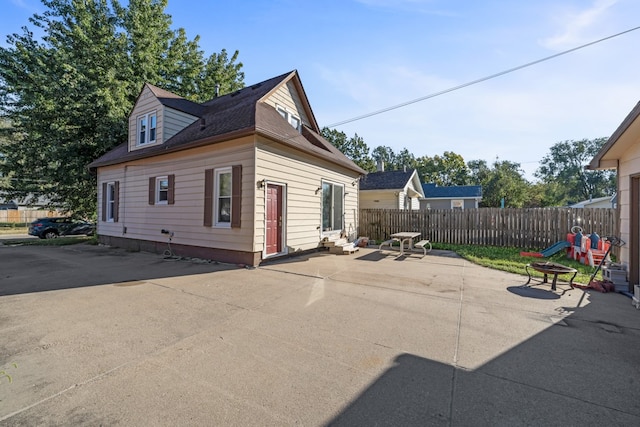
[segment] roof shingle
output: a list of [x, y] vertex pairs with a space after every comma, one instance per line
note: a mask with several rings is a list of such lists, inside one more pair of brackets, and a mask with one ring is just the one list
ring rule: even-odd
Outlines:
[[186, 149], [221, 142], [256, 133], [306, 152], [362, 174], [367, 174], [319, 134], [318, 130], [303, 126], [302, 133], [296, 130], [270, 105], [259, 101], [280, 85], [297, 75], [297, 71], [292, 71], [226, 95], [215, 98], [202, 104], [197, 104], [149, 84], [149, 88], [166, 107], [178, 109], [200, 118], [170, 138], [162, 144], [128, 152], [128, 144], [123, 143], [90, 164], [91, 169], [99, 167]]

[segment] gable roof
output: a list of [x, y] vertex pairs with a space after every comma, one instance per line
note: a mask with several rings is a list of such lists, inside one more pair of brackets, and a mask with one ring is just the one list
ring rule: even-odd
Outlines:
[[482, 186], [447, 186], [439, 187], [433, 183], [426, 183], [421, 185], [426, 198], [475, 198], [482, 197]]
[[415, 169], [407, 171], [400, 170], [392, 171], [385, 171], [369, 173], [360, 179], [360, 191], [373, 190], [389, 190], [393, 189], [395, 190], [404, 189], [416, 171]]
[[147, 83], [145, 84], [151, 91], [162, 105], [200, 118], [204, 110], [203, 106], [173, 93]]
[[586, 167], [586, 169], [596, 170], [597, 169], [608, 169], [617, 167], [617, 161], [627, 148], [637, 141], [630, 137], [625, 139], [625, 133], [632, 129], [640, 130], [640, 120], [637, 120], [640, 115], [640, 103], [639, 101], [602, 147]]
[[298, 90], [303, 90], [296, 70], [244, 88], [229, 94], [215, 98], [202, 104], [197, 104], [154, 86], [147, 85], [164, 105], [173, 108], [192, 111], [193, 115], [200, 118], [177, 133], [163, 143], [129, 152], [127, 142], [123, 143], [88, 165], [91, 169], [125, 162], [222, 142], [250, 135], [257, 134], [322, 158], [330, 162], [344, 167], [360, 174], [367, 174], [364, 171], [320, 135], [320, 131], [304, 93], [299, 93], [312, 126], [303, 126], [301, 133], [294, 129], [272, 106], [260, 101], [291, 80]]

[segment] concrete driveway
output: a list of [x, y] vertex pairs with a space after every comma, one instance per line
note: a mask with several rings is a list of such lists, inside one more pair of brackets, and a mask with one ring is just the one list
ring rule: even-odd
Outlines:
[[586, 292], [561, 285], [552, 293], [548, 285], [522, 287], [527, 277], [488, 270], [445, 252], [407, 256], [367, 249], [345, 257], [323, 253], [281, 261], [255, 269], [185, 260], [164, 260], [161, 256], [82, 244], [63, 247], [0, 246], [0, 425], [308, 425], [437, 425], [450, 426], [581, 425], [640, 425], [640, 313], [624, 295]]

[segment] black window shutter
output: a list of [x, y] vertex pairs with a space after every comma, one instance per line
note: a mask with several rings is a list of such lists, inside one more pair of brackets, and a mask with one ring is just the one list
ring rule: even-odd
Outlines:
[[204, 195], [204, 218], [203, 225], [206, 226], [211, 227], [213, 223], [213, 187], [214, 169], [205, 169]]
[[241, 218], [242, 178], [242, 165], [233, 165], [232, 168], [232, 186], [231, 215], [232, 213], [231, 222], [231, 228], [241, 228]]
[[171, 205], [175, 203], [175, 176], [176, 175], [172, 174], [168, 176], [168, 192], [167, 203]]
[[114, 211], [113, 216], [114, 222], [118, 222], [119, 218], [119, 181], [116, 181], [114, 185]]
[[105, 222], [107, 221], [107, 213], [108, 209], [107, 204], [107, 184], [106, 182], [102, 184], [102, 221]]
[[148, 200], [148, 204], [150, 205], [154, 205], [155, 203], [155, 186], [156, 178], [154, 177], [150, 177], [149, 179]]

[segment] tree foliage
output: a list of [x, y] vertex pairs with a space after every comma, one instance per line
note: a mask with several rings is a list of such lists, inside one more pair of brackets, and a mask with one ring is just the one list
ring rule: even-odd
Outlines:
[[584, 170], [586, 166], [607, 140], [606, 138], [597, 138], [592, 140], [584, 139], [558, 142], [551, 147], [549, 153], [542, 159], [540, 167], [536, 171], [535, 176], [540, 179], [555, 192], [554, 197], [558, 204], [565, 204], [588, 199], [613, 195], [616, 190], [616, 179], [615, 172], [609, 171], [598, 171]]
[[215, 83], [219, 84], [222, 93], [243, 87], [242, 63], [236, 63], [238, 51], [230, 59], [225, 50], [206, 59], [198, 44], [198, 38], [189, 40], [184, 29], [171, 30], [171, 16], [164, 13], [168, 0], [131, 0], [126, 7], [114, 0], [42, 0], [47, 10], [30, 18], [30, 23], [44, 32], [40, 40], [25, 26], [22, 34], [7, 35], [7, 47], [0, 47], [0, 113], [11, 125], [3, 130], [0, 151], [6, 156], [1, 171], [14, 177], [8, 192], [12, 198], [45, 197], [51, 204], [84, 216], [95, 216], [96, 180], [86, 168], [89, 163], [126, 139], [127, 117], [144, 82], [148, 82], [194, 100], [202, 100], [214, 97]]
[[417, 169], [423, 183], [434, 183], [439, 186], [481, 185], [483, 196], [480, 207], [536, 207], [563, 206], [571, 202], [614, 194], [616, 188], [615, 173], [610, 171], [588, 171], [583, 168], [596, 154], [606, 141], [603, 137], [592, 140], [568, 141], [560, 142], [551, 147], [550, 153], [545, 156], [535, 174], [541, 181], [532, 183], [527, 180], [520, 164], [515, 162], [497, 160], [491, 165], [485, 160], [472, 160], [466, 163], [461, 155], [446, 150], [442, 155], [416, 157], [405, 148], [397, 153], [389, 146], [379, 146], [374, 148], [369, 156], [369, 148], [357, 134], [350, 139], [342, 132], [333, 129], [323, 128], [323, 135], [345, 154], [369, 172], [376, 171], [376, 162], [384, 162], [385, 170]]
[[524, 177], [519, 163], [507, 161], [496, 161], [485, 179], [482, 183], [483, 198], [481, 204], [482, 207], [507, 207], [520, 208], [524, 206], [527, 196], [528, 183]]
[[327, 127], [323, 127], [321, 131], [322, 135], [347, 157], [364, 170], [368, 172], [372, 172], [376, 170], [375, 164], [370, 154], [370, 150], [362, 138], [356, 134], [350, 138], [343, 132], [335, 129], [331, 129]]
[[445, 151], [442, 156], [436, 155], [432, 157], [424, 156], [417, 159], [417, 166], [418, 172], [424, 183], [434, 183], [440, 186], [467, 185], [470, 178], [470, 173], [469, 169], [461, 155], [449, 151]]

